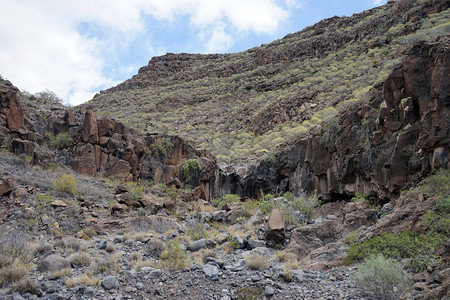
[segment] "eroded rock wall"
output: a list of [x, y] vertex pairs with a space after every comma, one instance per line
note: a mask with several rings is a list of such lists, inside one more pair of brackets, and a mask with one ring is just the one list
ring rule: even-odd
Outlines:
[[400, 189], [407, 187], [434, 169], [449, 168], [450, 154], [450, 87], [449, 68], [450, 64], [449, 39], [434, 44], [420, 43], [408, 51], [402, 62], [396, 66], [385, 82], [374, 87], [369, 94], [370, 100], [339, 115], [338, 119], [312, 131], [310, 135], [300, 139], [276, 155], [276, 159], [263, 161], [240, 172], [218, 173], [218, 177], [222, 177], [216, 185], [216, 194], [222, 194], [231, 190], [249, 197], [259, 197], [264, 193], [280, 194], [288, 190], [297, 192], [304, 191], [322, 196], [323, 200], [334, 200], [353, 196], [357, 192], [382, 198], [390, 198], [396, 195]]

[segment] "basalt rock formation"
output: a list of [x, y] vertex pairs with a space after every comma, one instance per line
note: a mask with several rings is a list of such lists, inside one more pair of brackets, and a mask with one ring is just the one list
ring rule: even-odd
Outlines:
[[[109, 178], [125, 181], [141, 179], [152, 180], [155, 184], [164, 183], [179, 188], [186, 184], [196, 187], [190, 200], [204, 199], [209, 201], [212, 189], [213, 175], [216, 169], [216, 159], [207, 150], [195, 147], [192, 143], [175, 136], [169, 136], [154, 134], [140, 135], [123, 123], [107, 117], [98, 119], [92, 111], [86, 111], [84, 115], [79, 111], [57, 107], [47, 111], [48, 115], [44, 117], [30, 116], [23, 112], [19, 99], [19, 90], [8, 81], [2, 81], [0, 88], [1, 105], [0, 114], [0, 138], [1, 146], [18, 155], [25, 155], [31, 157], [33, 163], [45, 166], [52, 162], [58, 162], [70, 166], [78, 173], [92, 176], [102, 174]], [[72, 140], [65, 152], [40, 146], [48, 142], [48, 134], [55, 136], [62, 134], [68, 134]], [[200, 168], [187, 183], [182, 171], [182, 164], [189, 159], [194, 159], [198, 161]], [[151, 151], [160, 140], [167, 140], [168, 147], [166, 157], [154, 156]]]
[[450, 155], [450, 80], [448, 76], [450, 63], [449, 38], [435, 44], [421, 43], [410, 49], [401, 64], [397, 65], [384, 83], [376, 86], [369, 92], [371, 99], [362, 105], [340, 114], [338, 118], [313, 131], [310, 135], [295, 142], [276, 155], [274, 159], [263, 161], [240, 172], [218, 175], [221, 179], [217, 188], [251, 197], [258, 197], [264, 193], [278, 194], [288, 191], [315, 193], [322, 196], [324, 200], [335, 200], [352, 197], [356, 192], [381, 198], [391, 198], [401, 189], [407, 187], [432, 170], [449, 167]]

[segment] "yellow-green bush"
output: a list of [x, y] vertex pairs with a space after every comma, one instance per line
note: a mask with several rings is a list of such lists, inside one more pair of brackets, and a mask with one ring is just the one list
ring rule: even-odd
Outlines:
[[75, 195], [77, 192], [78, 181], [77, 180], [74, 176], [65, 174], [67, 175], [63, 175], [56, 179], [54, 183], [54, 187], [59, 191], [73, 195]]

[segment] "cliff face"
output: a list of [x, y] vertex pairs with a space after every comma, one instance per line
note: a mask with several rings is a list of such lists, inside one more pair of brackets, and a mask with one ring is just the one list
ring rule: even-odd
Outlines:
[[357, 192], [382, 198], [390, 198], [402, 188], [407, 187], [432, 170], [439, 168], [448, 168], [450, 159], [450, 78], [448, 77], [450, 63], [449, 38], [435, 44], [419, 43], [408, 51], [401, 64], [397, 65], [384, 83], [374, 87], [370, 92], [370, 100], [361, 106], [355, 106], [320, 128], [316, 128], [309, 136], [296, 141], [274, 157], [244, 170], [227, 175], [223, 172], [217, 175], [219, 179], [216, 185], [217, 193], [236, 192], [249, 197], [258, 197], [264, 193], [279, 194], [289, 190], [297, 192], [304, 191], [320, 195], [326, 200], [352, 197]]
[[113, 88], [100, 92], [91, 101], [81, 106], [103, 116], [110, 116], [144, 132], [164, 132], [191, 140], [210, 150], [222, 165], [229, 164], [236, 166], [256, 163], [268, 153], [275, 153], [286, 143], [306, 134], [314, 125], [319, 124], [329, 114], [334, 115], [343, 110], [348, 103], [361, 102], [369, 89], [386, 78], [394, 65], [400, 62], [405, 50], [420, 40], [435, 41], [448, 32], [449, 1], [428, 0], [424, 1], [399, 0], [347, 17], [333, 17], [273, 42], [238, 53], [222, 54], [168, 54], [153, 58], [131, 78]]

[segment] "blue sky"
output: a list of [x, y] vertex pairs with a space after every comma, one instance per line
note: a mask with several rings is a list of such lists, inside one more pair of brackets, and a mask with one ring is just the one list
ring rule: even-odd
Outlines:
[[221, 53], [238, 52], [267, 43], [332, 16], [348, 16], [385, 3], [385, 0], [131, 0], [125, 1], [109, 0], [0, 0], [3, 8], [0, 12], [0, 74], [11, 81], [21, 89], [34, 93], [47, 89], [51, 90], [71, 104], [76, 105], [89, 100], [99, 91], [115, 85], [131, 77], [154, 56], [168, 53]]

